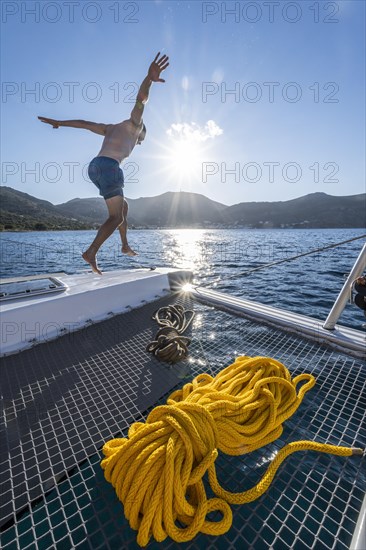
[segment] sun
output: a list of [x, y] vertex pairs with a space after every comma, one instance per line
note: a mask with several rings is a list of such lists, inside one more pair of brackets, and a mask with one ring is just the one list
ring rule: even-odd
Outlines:
[[200, 161], [201, 156], [200, 145], [196, 140], [191, 140], [188, 138], [182, 138], [182, 139], [175, 141], [172, 145], [169, 152], [169, 163], [171, 167], [177, 174], [188, 175], [193, 175]]
[[213, 138], [219, 135], [223, 132], [214, 121], [209, 120], [204, 126], [198, 124], [194, 122], [179, 122], [171, 124], [165, 132], [167, 136], [167, 140], [156, 142], [161, 152], [153, 157], [159, 159], [160, 165], [156, 172], [156, 176], [163, 177], [165, 182], [175, 189], [196, 192], [203, 185], [202, 177], [204, 163], [213, 158]]

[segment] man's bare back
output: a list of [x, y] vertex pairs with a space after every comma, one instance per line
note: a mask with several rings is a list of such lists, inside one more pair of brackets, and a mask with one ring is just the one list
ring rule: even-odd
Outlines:
[[130, 118], [120, 123], [107, 125], [104, 138], [101, 149], [97, 156], [103, 156], [115, 159], [118, 163], [130, 156], [131, 153], [138, 141], [143, 125], [142, 119], [139, 125], [136, 125]]

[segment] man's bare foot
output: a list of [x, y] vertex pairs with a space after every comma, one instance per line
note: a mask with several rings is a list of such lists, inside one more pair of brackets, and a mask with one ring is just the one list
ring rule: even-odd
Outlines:
[[138, 253], [131, 249], [129, 245], [122, 247], [122, 253], [127, 255], [130, 256], [134, 256], [138, 255]]
[[98, 267], [96, 257], [96, 255], [94, 255], [90, 251], [89, 253], [91, 246], [87, 251], [82, 254], [82, 258], [88, 263], [89, 263], [91, 267], [93, 272], [102, 275], [102, 273]]

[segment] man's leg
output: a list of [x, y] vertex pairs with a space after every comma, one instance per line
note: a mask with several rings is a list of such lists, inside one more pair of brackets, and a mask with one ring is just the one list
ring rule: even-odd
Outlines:
[[109, 216], [99, 229], [97, 234], [94, 240], [87, 250], [82, 255], [84, 260], [91, 265], [93, 271], [101, 275], [102, 273], [99, 269], [97, 264], [96, 255], [100, 247], [105, 241], [123, 221], [123, 204], [124, 198], [119, 195], [105, 200], [108, 208]]
[[127, 202], [124, 198], [123, 209], [123, 220], [122, 222], [118, 227], [120, 234], [122, 245], [122, 253], [132, 256], [138, 255], [138, 253], [131, 249], [128, 243], [127, 236], [127, 224], [128, 204]]

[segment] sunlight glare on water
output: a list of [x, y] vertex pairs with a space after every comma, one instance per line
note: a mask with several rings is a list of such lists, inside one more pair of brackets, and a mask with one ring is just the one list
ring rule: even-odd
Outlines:
[[205, 238], [206, 230], [196, 229], [180, 229], [171, 231], [171, 237], [172, 245], [166, 245], [170, 248], [166, 251], [171, 260], [176, 267], [192, 270], [198, 269], [203, 270], [205, 267], [209, 268], [209, 264], [207, 260], [207, 254], [205, 254]]

